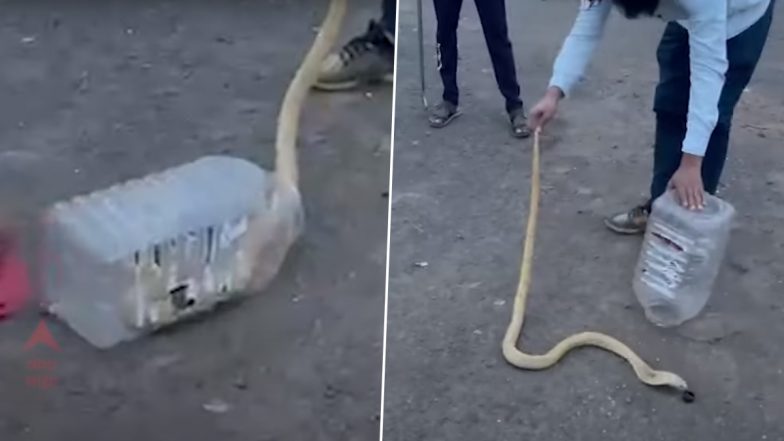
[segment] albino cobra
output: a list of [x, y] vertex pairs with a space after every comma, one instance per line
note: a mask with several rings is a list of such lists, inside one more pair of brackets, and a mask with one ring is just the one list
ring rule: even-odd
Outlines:
[[503, 354], [508, 363], [519, 368], [529, 370], [543, 370], [551, 367], [557, 363], [571, 350], [579, 347], [594, 346], [613, 353], [623, 358], [631, 365], [640, 381], [651, 386], [663, 386], [673, 388], [681, 392], [683, 401], [692, 402], [696, 397], [688, 388], [686, 381], [675, 373], [653, 369], [632, 350], [628, 346], [611, 336], [594, 332], [583, 332], [572, 335], [564, 339], [543, 355], [535, 355], [524, 353], [516, 347], [523, 327], [527, 297], [531, 283], [532, 262], [540, 193], [540, 129], [536, 129], [534, 135], [530, 204], [519, 282], [514, 302], [511, 322], [508, 327], [502, 344]]
[[279, 114], [275, 147], [276, 153], [276, 174], [283, 184], [294, 188], [298, 188], [298, 172], [296, 144], [301, 108], [307, 97], [310, 90], [317, 80], [321, 64], [338, 38], [340, 29], [346, 10], [347, 0], [331, 0], [327, 14], [313, 43], [295, 75], [284, 97]]

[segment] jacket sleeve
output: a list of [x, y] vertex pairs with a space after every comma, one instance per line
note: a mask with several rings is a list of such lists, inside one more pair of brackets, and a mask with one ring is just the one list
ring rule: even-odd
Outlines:
[[700, 156], [704, 156], [710, 138], [718, 120], [719, 113], [718, 106], [725, 79], [728, 63], [726, 51], [727, 43], [727, 2], [711, 0], [681, 0], [691, 16], [685, 23], [689, 33], [690, 61], [690, 77], [691, 85], [689, 99], [687, 131], [682, 147], [682, 152]]

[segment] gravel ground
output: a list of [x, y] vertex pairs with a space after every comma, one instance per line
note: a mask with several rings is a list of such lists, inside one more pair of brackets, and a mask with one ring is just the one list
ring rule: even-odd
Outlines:
[[[107, 352], [96, 351], [54, 320], [46, 320], [62, 350], [53, 354], [30, 354], [22, 347], [40, 319], [32, 311], [0, 323], [0, 439], [7, 440], [293, 440], [369, 440], [378, 436], [389, 167], [389, 132], [392, 98], [390, 86], [343, 94], [316, 94], [306, 107], [301, 136], [302, 185], [308, 224], [304, 238], [294, 247], [275, 283], [260, 295], [198, 321]], [[282, 96], [326, 9], [326, 1], [227, 1], [60, 2], [42, 1], [3, 1], [0, 26], [0, 169], [21, 173], [17, 180], [2, 172], [2, 188], [17, 207], [36, 208], [46, 201], [90, 190], [180, 164], [207, 154], [230, 154], [271, 166], [275, 121]], [[56, 386], [40, 391], [25, 384], [33, 357], [49, 357]], [[353, 1], [344, 36], [363, 31], [367, 20], [379, 12], [376, 1]]]

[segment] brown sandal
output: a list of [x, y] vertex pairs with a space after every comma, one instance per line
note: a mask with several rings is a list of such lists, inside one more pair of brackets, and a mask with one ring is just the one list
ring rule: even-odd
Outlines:
[[528, 125], [527, 117], [526, 116], [524, 110], [520, 108], [509, 113], [510, 121], [511, 125], [512, 133], [514, 137], [523, 139], [527, 138], [531, 135], [531, 131]]
[[431, 127], [436, 128], [442, 128], [446, 126], [461, 114], [456, 105], [447, 101], [443, 101], [436, 105], [431, 111], [428, 119]]

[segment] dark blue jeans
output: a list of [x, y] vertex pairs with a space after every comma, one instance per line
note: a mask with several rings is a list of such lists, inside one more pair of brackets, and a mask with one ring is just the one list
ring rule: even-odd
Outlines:
[[382, 0], [381, 8], [382, 10], [381, 18], [377, 20], [374, 19], [370, 21], [367, 32], [363, 37], [375, 44], [380, 51], [390, 58], [394, 58], [394, 49], [396, 25], [396, 5], [395, 0]]
[[387, 33], [394, 37], [396, 29], [396, 0], [382, 0], [382, 17], [380, 22], [386, 33]]
[[[686, 134], [690, 81], [689, 37], [687, 29], [672, 21], [667, 25], [657, 51], [660, 74], [660, 78], [655, 95], [654, 110], [656, 114], [656, 127], [653, 174], [648, 205], [665, 192], [670, 180], [679, 167], [682, 155], [681, 148]], [[727, 56], [729, 63], [724, 86], [719, 101], [719, 118], [708, 144], [702, 165], [702, 177], [705, 191], [713, 195], [717, 190], [727, 155], [731, 124], [735, 107], [751, 78], [763, 51], [771, 24], [774, 5], [774, 0], [762, 18], [747, 30], [727, 41]]]
[[[520, 96], [520, 88], [517, 80], [515, 62], [511, 43], [508, 36], [505, 0], [474, 0], [477, 9], [499, 89], [505, 100], [507, 113], [524, 107]], [[459, 100], [459, 92], [457, 82], [457, 64], [458, 60], [457, 31], [462, 4], [462, 0], [434, 0], [434, 7], [437, 19], [437, 53], [439, 62], [438, 66], [444, 88], [443, 99], [457, 105]]]

